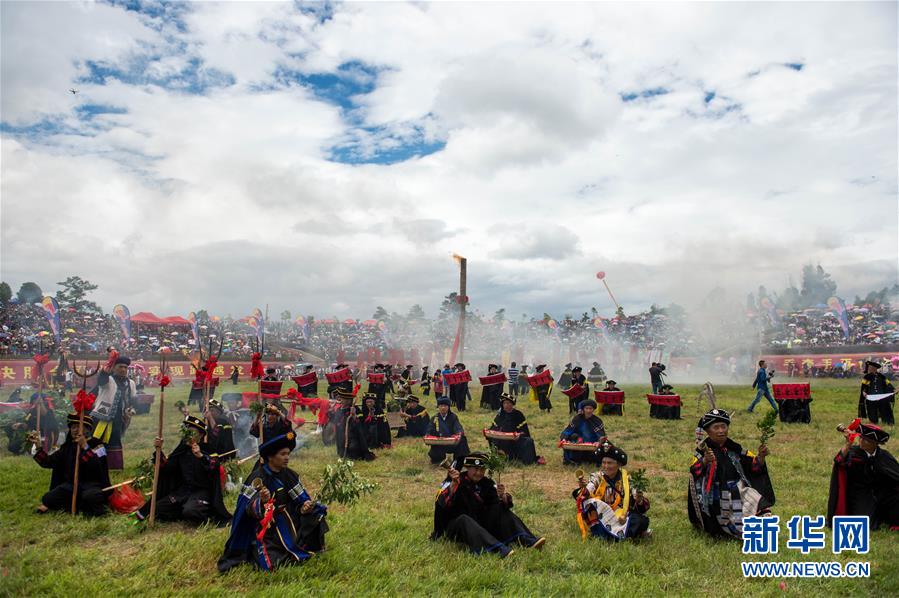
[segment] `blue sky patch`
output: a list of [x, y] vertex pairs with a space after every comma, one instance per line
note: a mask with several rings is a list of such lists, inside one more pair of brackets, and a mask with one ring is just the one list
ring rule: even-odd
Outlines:
[[336, 72], [308, 74], [285, 68], [279, 68], [273, 75], [275, 81], [283, 85], [296, 83], [311, 90], [317, 98], [323, 101], [340, 106], [345, 112], [357, 107], [353, 100], [354, 96], [363, 95], [375, 90], [378, 73], [381, 69], [356, 60], [340, 64]]
[[442, 150], [447, 143], [443, 140], [426, 139], [420, 127], [414, 127], [414, 134], [403, 136], [391, 133], [389, 127], [361, 127], [351, 132], [353, 138], [342, 143], [332, 146], [328, 151], [330, 161], [349, 164], [376, 164], [389, 165], [405, 161], [413, 158], [426, 156]]
[[797, 71], [797, 72], [802, 71], [805, 65], [802, 63], [784, 63], [784, 66], [790, 69]]
[[626, 92], [622, 92], [619, 94], [623, 102], [629, 102], [641, 99], [649, 99], [670, 93], [670, 90], [663, 87], [656, 87], [654, 88], [650, 88], [638, 91]]

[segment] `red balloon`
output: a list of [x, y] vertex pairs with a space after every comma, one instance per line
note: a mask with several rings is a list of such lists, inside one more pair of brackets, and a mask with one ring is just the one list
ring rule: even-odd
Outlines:
[[596, 273], [596, 278], [601, 280], [604, 279], [605, 275], [605, 272], [601, 271], [600, 271]]

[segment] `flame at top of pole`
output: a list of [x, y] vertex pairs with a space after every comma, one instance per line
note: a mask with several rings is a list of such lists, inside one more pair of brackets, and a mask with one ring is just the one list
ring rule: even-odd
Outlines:
[[466, 259], [466, 258], [456, 253], [453, 253], [452, 256], [453, 258], [456, 262], [457, 263], [461, 264], [462, 261]]

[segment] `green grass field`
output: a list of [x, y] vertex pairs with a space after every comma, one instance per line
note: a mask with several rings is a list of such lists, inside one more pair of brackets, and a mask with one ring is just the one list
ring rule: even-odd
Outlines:
[[[514, 467], [503, 473], [503, 481], [516, 500], [516, 511], [534, 532], [548, 537], [543, 552], [519, 550], [509, 559], [470, 555], [454, 544], [430, 542], [434, 496], [445, 472], [430, 465], [421, 440], [403, 439], [370, 463], [357, 463], [357, 471], [380, 487], [353, 507], [331, 506], [328, 550], [306, 564], [263, 575], [247, 565], [221, 577], [215, 567], [228, 533], [227, 529], [195, 528], [163, 523], [143, 532], [128, 517], [117, 515], [92, 520], [60, 514], [38, 516], [32, 512], [49, 483], [49, 473], [25, 456], [0, 455], [0, 593], [7, 595], [222, 595], [236, 591], [257, 595], [515, 595], [696, 595], [703, 594], [761, 596], [785, 594], [899, 596], [899, 533], [873, 532], [869, 555], [831, 555], [829, 547], [806, 555], [786, 548], [786, 520], [793, 515], [824, 515], [832, 460], [842, 441], [835, 424], [850, 421], [856, 410], [857, 383], [813, 382], [812, 425], [778, 425], [768, 462], [777, 497], [774, 512], [781, 517], [780, 555], [742, 557], [740, 543], [714, 541], [693, 531], [686, 516], [686, 484], [696, 422], [698, 385], [678, 387], [685, 402], [682, 421], [669, 422], [650, 420], [642, 386], [624, 386], [629, 402], [623, 418], [607, 417], [604, 424], [612, 440], [628, 451], [631, 469], [646, 467], [650, 480], [652, 539], [641, 543], [581, 542], [570, 493], [576, 484], [572, 468], [562, 466], [556, 438], [567, 421], [567, 397], [556, 392], [551, 415], [540, 414], [534, 403], [520, 401], [547, 466]], [[872, 573], [869, 579], [744, 580], [739, 562], [764, 559], [783, 561], [869, 561]], [[743, 412], [753, 394], [747, 386], [716, 387], [720, 407], [738, 411], [731, 429], [732, 439], [754, 448], [762, 404], [754, 416]], [[126, 438], [126, 465], [130, 468], [151, 452], [159, 397], [150, 415], [136, 416]], [[310, 447], [294, 453], [290, 464], [313, 489], [324, 465], [336, 459], [335, 451], [312, 436]], [[487, 447], [480, 431], [493, 415], [476, 408], [460, 415], [473, 450]], [[167, 450], [177, 443], [178, 416], [174, 409], [167, 409]], [[167, 406], [187, 397], [184, 383], [167, 392]], [[128, 478], [128, 471], [115, 473], [113, 482]], [[422, 403], [433, 413], [435, 400], [431, 397]], [[225, 503], [233, 509], [237, 494], [231, 494]]]

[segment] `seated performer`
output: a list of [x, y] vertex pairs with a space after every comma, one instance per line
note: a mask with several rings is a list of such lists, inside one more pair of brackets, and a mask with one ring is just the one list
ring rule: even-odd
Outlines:
[[893, 405], [895, 400], [895, 389], [882, 373], [878, 371], [881, 367], [879, 363], [871, 361], [866, 361], [865, 366], [866, 370], [861, 385], [858, 408], [858, 418], [868, 418], [872, 423], [877, 424], [882, 419], [885, 424], [894, 425]]
[[[495, 484], [486, 474], [487, 457], [483, 453], [473, 453], [453, 463], [437, 497], [434, 516], [434, 527], [431, 537], [432, 541], [444, 537], [466, 545], [474, 553], [495, 552], [504, 558], [515, 552], [509, 545], [515, 543], [525, 547], [542, 548], [545, 543], [545, 538], [537, 538], [511, 510], [513, 506], [512, 497], [505, 490], [504, 484]], [[460, 472], [456, 468], [465, 470]]]
[[293, 425], [285, 416], [285, 415], [276, 405], [266, 402], [263, 411], [259, 413], [250, 428], [250, 435], [260, 439], [260, 422], [264, 414], [265, 419], [262, 431], [262, 436], [263, 442], [264, 440], [285, 434], [293, 429]]
[[523, 413], [515, 407], [517, 399], [506, 393], [501, 393], [502, 407], [497, 413], [489, 429], [504, 432], [517, 432], [521, 434], [517, 440], [503, 440], [489, 439], [489, 443], [505, 454], [510, 459], [515, 459], [524, 464], [534, 464], [540, 462], [546, 463], [542, 457], [537, 457], [534, 441], [530, 434], [526, 419]]
[[451, 402], [449, 398], [442, 397], [437, 400], [438, 414], [430, 421], [426, 435], [428, 436], [447, 437], [459, 435], [461, 440], [455, 445], [440, 446], [436, 445], [430, 446], [428, 454], [432, 464], [439, 464], [444, 460], [447, 454], [460, 455], [468, 454], [469, 450], [463, 427], [458, 417], [450, 408]]
[[580, 393], [574, 396], [569, 396], [569, 413], [573, 414], [577, 412], [580, 402], [590, 398], [590, 387], [585, 376], [582, 373], [582, 368], [579, 366], [575, 366], [571, 371], [571, 375], [570, 379], [571, 383], [569, 387], [579, 386], [583, 389]]
[[427, 431], [429, 421], [429, 417], [425, 408], [420, 405], [419, 398], [411, 394], [407, 399], [406, 405], [400, 414], [405, 423], [405, 428], [401, 428], [398, 432], [397, 437], [423, 437]]
[[[606, 415], [616, 415], [621, 416], [623, 406], [619, 404], [603, 404], [601, 410], [601, 414]], [[620, 392], [620, 390], [617, 386], [614, 380], [610, 379], [606, 381], [603, 391], [608, 392]]]
[[359, 418], [361, 426], [366, 437], [367, 443], [370, 448], [391, 448], [392, 441], [390, 428], [384, 412], [376, 406], [377, 396], [371, 393], [365, 393], [363, 400], [363, 404]]
[[231, 420], [225, 412], [222, 403], [217, 399], [209, 399], [209, 408], [206, 414], [207, 431], [207, 443], [212, 454], [218, 457], [221, 462], [236, 458], [235, 446], [233, 436], [233, 428]]
[[766, 514], [776, 501], [765, 461], [769, 452], [767, 446], [760, 445], [757, 456], [743, 448], [728, 437], [730, 415], [722, 409], [712, 409], [701, 418], [697, 426], [707, 433], [707, 438], [698, 445], [690, 471], [691, 479], [689, 486], [688, 509], [689, 519], [696, 528], [712, 536], [738, 539], [742, 537], [742, 519], [745, 512], [754, 515]]
[[[835, 515], [865, 516], [869, 517], [871, 529], [877, 530], [882, 524], [899, 530], [899, 465], [895, 457], [880, 446], [889, 440], [889, 434], [877, 426], [869, 424], [860, 424], [856, 435], [848, 429], [843, 430], [847, 441], [835, 458], [831, 480], [827, 519], [829, 525]], [[858, 445], [853, 444], [857, 435]]]
[[330, 420], [334, 422], [336, 447], [338, 456], [347, 459], [372, 461], [377, 457], [369, 449], [367, 437], [360, 421], [360, 411], [354, 404], [355, 395], [351, 392], [341, 387], [335, 390], [334, 394], [340, 401], [340, 407], [331, 415]]
[[589, 535], [610, 540], [620, 540], [628, 538], [645, 537], [650, 535], [649, 518], [645, 514], [649, 509], [649, 502], [640, 491], [631, 488], [628, 472], [623, 468], [627, 463], [627, 455], [619, 448], [606, 441], [596, 453], [601, 461], [601, 471], [590, 474], [589, 479], [579, 478], [579, 488], [573, 491], [572, 496], [577, 500], [577, 520], [584, 539]]
[[[159, 481], [157, 487], [156, 518], [166, 521], [183, 521], [198, 525], [210, 520], [221, 526], [226, 524], [231, 518], [223, 503], [220, 465], [218, 459], [211, 457], [209, 447], [201, 441], [206, 432], [206, 423], [201, 419], [189, 415], [182, 423], [182, 438], [174, 450], [161, 463]], [[142, 521], [149, 515], [152, 502], [148, 501], [135, 515]], [[163, 438], [155, 438], [154, 446], [162, 448]]]
[[[581, 402], [578, 406], [578, 412], [573, 418], [570, 423], [561, 433], [560, 439], [567, 442], [588, 443], [599, 443], [607, 436], [601, 419], [594, 414], [597, 404], [593, 399], [588, 399]], [[581, 451], [563, 450], [563, 464], [574, 464], [586, 462], [602, 464], [594, 451]]]
[[[79, 414], [72, 413], [67, 416], [68, 432], [64, 442], [57, 450], [48, 454], [43, 448], [39, 448], [33, 459], [43, 468], [52, 469], [50, 489], [41, 499], [41, 505], [36, 509], [40, 513], [45, 513], [51, 510], [70, 512], [73, 491], [75, 463], [77, 445], [81, 446], [78, 478], [78, 496], [76, 500], [76, 510], [87, 516], [99, 516], [107, 513], [107, 494], [102, 490], [110, 485], [105, 448], [98, 440], [90, 437], [93, 427], [93, 421], [90, 416], [84, 415], [84, 432], [79, 434]], [[30, 432], [28, 439], [32, 444], [40, 445], [37, 432]]]
[[[658, 419], [681, 419], [681, 406], [675, 406], [650, 404], [650, 417]], [[676, 396], [673, 387], [669, 384], [665, 384], [659, 387], [658, 396]]]
[[218, 570], [223, 573], [236, 566], [248, 562], [265, 571], [270, 571], [279, 567], [303, 562], [325, 547], [325, 535], [329, 528], [325, 520], [327, 508], [310, 497], [296, 472], [289, 468], [290, 453], [297, 446], [293, 431], [273, 438], [259, 446], [259, 453], [264, 463], [250, 474], [239, 496], [224, 553], [218, 562]]

